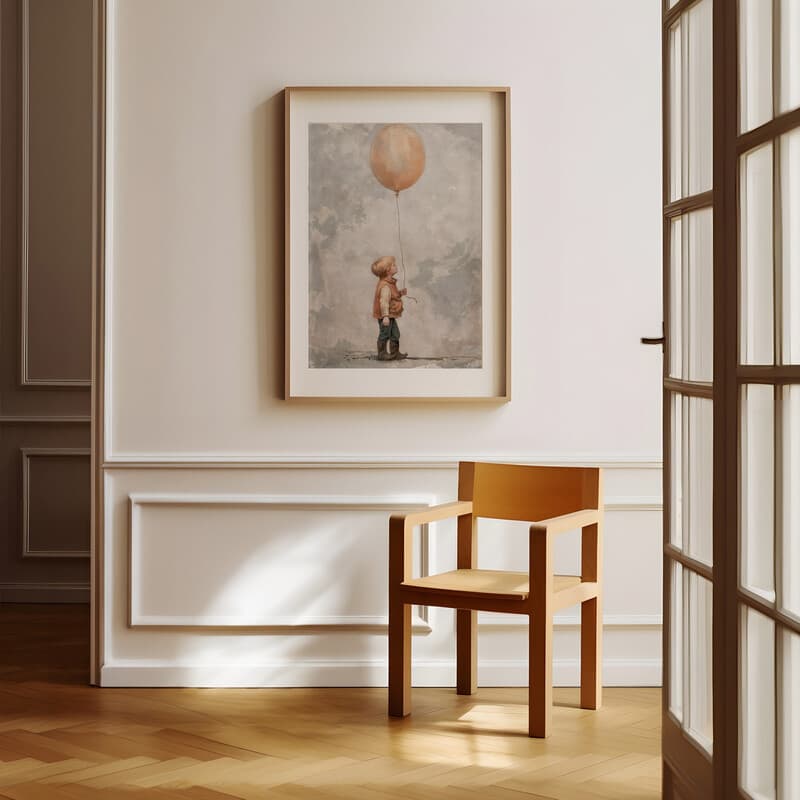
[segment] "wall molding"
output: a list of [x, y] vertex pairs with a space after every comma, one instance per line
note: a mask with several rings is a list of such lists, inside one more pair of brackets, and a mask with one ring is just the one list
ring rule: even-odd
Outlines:
[[92, 386], [91, 378], [31, 378], [29, 371], [29, 347], [28, 342], [29, 320], [29, 238], [30, 216], [30, 177], [29, 173], [30, 151], [30, 0], [22, 0], [21, 41], [22, 45], [21, 62], [22, 71], [21, 90], [21, 162], [22, 172], [21, 205], [20, 314], [20, 387], [36, 387], [64, 388], [69, 387], [87, 388]]
[[431, 505], [437, 499], [432, 495], [362, 496], [342, 495], [269, 495], [234, 493], [215, 494], [211, 493], [137, 493], [129, 494], [132, 518], [138, 507], [145, 505], [167, 505], [190, 506], [216, 505], [245, 506], [269, 506], [278, 510], [410, 510], [414, 510]]
[[[284, 634], [288, 630], [302, 632], [327, 631], [333, 629], [360, 632], [386, 632], [388, 628], [388, 616], [354, 615], [324, 616], [273, 616], [249, 619], [245, 617], [237, 617], [237, 622], [231, 622], [230, 618], [209, 616], [192, 616], [138, 615], [135, 622], [129, 624], [130, 628], [189, 629], [196, 629], [226, 631], [233, 629], [237, 632], [248, 631], [260, 631]], [[426, 635], [432, 631], [431, 624], [418, 613], [413, 613], [412, 618], [412, 632]]]
[[[179, 665], [149, 660], [113, 662], [102, 667], [101, 685], [107, 687], [229, 687], [234, 688], [339, 687], [387, 687], [387, 668], [385, 659], [362, 660], [288, 660], [252, 665], [230, 664], [198, 665]], [[619, 686], [661, 686], [662, 659], [649, 659], [606, 659], [603, 663], [603, 685], [608, 687]], [[524, 687], [528, 685], [528, 665], [526, 660], [480, 660], [478, 666], [478, 686]], [[455, 687], [455, 660], [429, 661], [415, 659], [412, 668], [412, 684], [418, 687]], [[579, 686], [580, 663], [578, 659], [557, 659], [553, 666], [553, 682], [555, 686]]]
[[31, 483], [30, 464], [32, 458], [52, 455], [59, 456], [87, 458], [91, 456], [91, 448], [20, 448], [22, 463], [22, 499], [23, 503], [22, 520], [22, 558], [89, 558], [91, 554], [89, 549], [76, 551], [58, 550], [43, 551], [31, 549], [30, 534], [30, 487]]
[[[612, 614], [603, 616], [603, 628], [661, 628], [663, 623], [662, 614], [639, 615], [635, 614]], [[478, 612], [478, 625], [482, 628], [528, 628], [528, 621], [525, 615]], [[581, 627], [580, 616], [575, 613], [570, 614], [554, 615], [553, 622], [555, 628], [565, 629]]]
[[[459, 462], [451, 456], [416, 456], [412, 455], [380, 456], [344, 456], [311, 455], [294, 457], [283, 455], [272, 456], [195, 454], [142, 454], [120, 453], [104, 460], [102, 469], [190, 469], [211, 468], [270, 469], [402, 469], [406, 470], [425, 469], [457, 470]], [[555, 466], [596, 466], [610, 470], [662, 470], [663, 462], [657, 459], [642, 460], [635, 457], [619, 456], [581, 455], [570, 457], [542, 454], [538, 455], [500, 457], [496, 455], [464, 456], [462, 460], [482, 461], [499, 463], [544, 464]]]
[[[359, 631], [380, 631], [388, 629], [387, 617], [366, 615], [350, 616], [273, 616], [237, 617], [235, 622], [228, 617], [198, 616], [145, 615], [135, 613], [137, 603], [135, 574], [137, 565], [136, 548], [142, 534], [140, 510], [143, 505], [212, 506], [267, 506], [273, 510], [394, 511], [410, 510], [432, 504], [435, 500], [434, 496], [414, 497], [403, 495], [394, 497], [348, 496], [317, 496], [185, 493], [133, 493], [129, 495], [128, 580], [128, 627], [134, 628], [243, 629], [329, 629]], [[663, 615], [616, 614], [604, 616], [604, 628], [661, 628]], [[606, 511], [661, 511], [660, 497], [621, 497], [609, 498]], [[478, 625], [486, 629], [513, 629], [527, 627], [528, 621], [521, 615], [480, 613]], [[429, 575], [430, 553], [430, 526], [424, 525], [420, 533], [421, 575]], [[412, 619], [412, 629], [417, 633], [431, 633], [428, 607], [415, 607]], [[554, 624], [557, 629], [575, 628], [581, 624], [578, 614], [567, 614], [554, 617]]]
[[[433, 504], [436, 498], [431, 495], [410, 496], [404, 495], [382, 497], [178, 493], [134, 493], [129, 495], [128, 559], [128, 628], [250, 629], [254, 628], [286, 630], [309, 629], [372, 631], [388, 629], [388, 617], [369, 615], [262, 616], [229, 618], [210, 615], [196, 616], [143, 615], [136, 612], [138, 605], [136, 573], [138, 568], [137, 545], [142, 536], [141, 523], [141, 507], [148, 505], [194, 506], [268, 507], [273, 510], [354, 511], [410, 511]], [[412, 613], [412, 631], [419, 633], [429, 633], [432, 629], [428, 620], [428, 608], [415, 606]], [[420, 532], [421, 572], [428, 575], [429, 553], [429, 527], [422, 524]]]
[[89, 681], [93, 685], [99, 685], [101, 667], [105, 658], [106, 641], [109, 631], [106, 603], [110, 580], [106, 575], [106, 546], [104, 528], [106, 517], [106, 484], [101, 464], [107, 452], [106, 427], [110, 422], [110, 406], [107, 402], [110, 389], [110, 375], [111, 341], [110, 332], [106, 337], [107, 303], [111, 298], [110, 270], [105, 269], [113, 251], [113, 170], [112, 166], [113, 142], [114, 95], [110, 88], [114, 85], [114, 38], [116, 5], [106, 0], [93, 0], [93, 104], [92, 157], [93, 161], [92, 190], [93, 238], [92, 245], [92, 307], [91, 400], [92, 496], [91, 538], [90, 667]]
[[17, 424], [40, 423], [72, 423], [91, 424], [91, 416], [73, 415], [8, 415], [0, 414], [0, 424]]
[[604, 504], [604, 511], [650, 511], [659, 512], [663, 511], [663, 502], [661, 496], [622, 497], [618, 496], [612, 496], [607, 498]]
[[90, 598], [90, 588], [88, 583], [72, 584], [49, 582], [38, 582], [36, 583], [0, 583], [0, 603], [88, 603]]

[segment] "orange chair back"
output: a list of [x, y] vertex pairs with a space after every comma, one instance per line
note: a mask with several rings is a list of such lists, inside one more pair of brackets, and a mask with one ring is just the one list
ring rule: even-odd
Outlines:
[[600, 508], [600, 469], [593, 467], [582, 468], [516, 465], [473, 462], [459, 462], [458, 499], [473, 501], [473, 516], [479, 517], [534, 522], [586, 509]]

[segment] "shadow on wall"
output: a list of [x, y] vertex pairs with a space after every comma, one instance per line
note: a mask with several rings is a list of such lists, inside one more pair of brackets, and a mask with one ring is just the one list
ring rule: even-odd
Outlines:
[[253, 229], [256, 260], [253, 273], [254, 281], [253, 301], [256, 306], [257, 329], [255, 333], [257, 343], [259, 382], [262, 391], [262, 407], [268, 406], [270, 399], [284, 399], [284, 265], [285, 255], [284, 232], [284, 181], [285, 169], [284, 146], [284, 93], [279, 92], [257, 107], [252, 116], [252, 129]]
[[[369, 629], [354, 623], [354, 630], [326, 624], [290, 625], [213, 625], [224, 617], [307, 619], [387, 616], [388, 535], [386, 521], [376, 522], [383, 534], [375, 547], [363, 547], [364, 528], [347, 519], [332, 521], [319, 511], [315, 521], [291, 511], [270, 533], [266, 541], [257, 534], [257, 523], [248, 526], [252, 534], [237, 547], [219, 553], [212, 564], [207, 564], [205, 538], [220, 540], [222, 518], [192, 531], [194, 563], [185, 557], [180, 579], [168, 582], [175, 552], [186, 552], [180, 536], [171, 543], [157, 536], [158, 553], [150, 555], [158, 560], [147, 574], [169, 593], [168, 603], [176, 617], [207, 618], [212, 625], [176, 625], [139, 628], [159, 637], [159, 658], [179, 666], [193, 662], [204, 670], [214, 668], [214, 686], [240, 685], [243, 669], [254, 683], [289, 686], [298, 684], [298, 668], [303, 670], [299, 681], [321, 686], [337, 684], [330, 671], [330, 661], [319, 661], [320, 637], [329, 638], [351, 675], [363, 675], [354, 685], [366, 685], [374, 679], [372, 661], [386, 658], [386, 631], [382, 625]], [[180, 529], [165, 519], [165, 529]], [[353, 667], [364, 661], [363, 673]], [[203, 598], [204, 587], [214, 592]], [[149, 562], [146, 552], [139, 556]], [[262, 539], [255, 548], [251, 542]]]

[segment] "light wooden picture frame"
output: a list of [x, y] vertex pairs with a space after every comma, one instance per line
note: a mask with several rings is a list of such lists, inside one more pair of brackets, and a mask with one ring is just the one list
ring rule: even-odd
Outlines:
[[505, 87], [289, 87], [285, 90], [286, 326], [285, 396], [287, 400], [458, 400], [508, 402], [510, 396], [510, 90]]

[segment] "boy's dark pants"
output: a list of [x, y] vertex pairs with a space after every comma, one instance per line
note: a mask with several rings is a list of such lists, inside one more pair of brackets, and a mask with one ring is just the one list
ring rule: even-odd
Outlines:
[[388, 326], [382, 325], [382, 320], [378, 320], [379, 331], [378, 342], [384, 346], [388, 339], [394, 342], [399, 342], [400, 336], [399, 327], [395, 318], [391, 318]]

